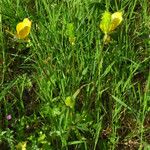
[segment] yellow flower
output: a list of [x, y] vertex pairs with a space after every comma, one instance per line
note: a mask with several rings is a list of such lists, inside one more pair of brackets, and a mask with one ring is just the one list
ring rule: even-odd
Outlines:
[[26, 150], [26, 146], [27, 142], [19, 142], [17, 146], [16, 144], [16, 149], [19, 150]]
[[122, 12], [116, 12], [112, 14], [110, 12], [106, 11], [105, 11], [102, 16], [102, 18], [100, 24], [100, 28], [105, 35], [104, 36], [103, 40], [104, 44], [108, 44], [110, 42], [110, 38], [109, 34], [113, 31], [119, 26], [123, 19], [122, 16]]
[[116, 12], [112, 14], [111, 17], [111, 22], [109, 30], [110, 32], [114, 30], [119, 26], [123, 19], [122, 16], [122, 12]]
[[17, 34], [17, 38], [22, 39], [26, 38], [29, 34], [31, 29], [31, 26], [32, 22], [27, 18], [26, 17], [23, 21], [23, 22], [18, 23], [16, 27]]
[[123, 19], [122, 16], [122, 12], [116, 12], [112, 14], [109, 12], [105, 11], [102, 16], [102, 19], [100, 25], [100, 29], [104, 32], [102, 33], [107, 34], [111, 32], [117, 28], [119, 26]]

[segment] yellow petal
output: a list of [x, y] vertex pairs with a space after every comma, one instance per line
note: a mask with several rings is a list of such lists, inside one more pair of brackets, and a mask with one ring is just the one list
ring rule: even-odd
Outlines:
[[18, 23], [16, 27], [17, 33], [18, 35], [20, 31], [20, 30], [24, 28], [24, 24], [25, 23], [22, 22]]
[[27, 26], [23, 27], [25, 28], [20, 29], [20, 31], [18, 33], [18, 38], [23, 39], [27, 37], [30, 32], [30, 28]]
[[18, 23], [16, 27], [17, 32], [17, 36], [19, 39], [23, 39], [27, 37], [29, 35], [31, 28], [31, 21], [27, 18], [26, 17], [23, 21], [23, 22]]
[[111, 17], [111, 22], [109, 32], [110, 30], [110, 32], [114, 30], [119, 26], [123, 19], [122, 16], [122, 12], [116, 12], [112, 14]]
[[103, 33], [107, 34], [109, 32], [111, 20], [111, 13], [107, 11], [105, 11], [102, 16], [102, 18], [100, 24], [100, 28], [103, 32]]
[[27, 26], [31, 27], [31, 21], [27, 18], [26, 17], [23, 21], [23, 23]]

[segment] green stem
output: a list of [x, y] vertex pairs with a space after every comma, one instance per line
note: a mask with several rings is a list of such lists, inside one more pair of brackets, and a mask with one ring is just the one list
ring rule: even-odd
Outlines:
[[106, 11], [109, 11], [110, 1], [111, 0], [105, 0], [106, 6]]

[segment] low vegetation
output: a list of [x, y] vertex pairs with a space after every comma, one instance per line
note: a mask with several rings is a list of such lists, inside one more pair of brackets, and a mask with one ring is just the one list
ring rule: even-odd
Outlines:
[[[150, 44], [150, 4], [149, 0], [64, 0], [1, 0], [0, 3], [0, 103], [0, 149], [5, 150], [21, 149], [24, 150], [86, 150], [149, 150], [150, 148]], [[115, 12], [116, 14], [112, 17]]]

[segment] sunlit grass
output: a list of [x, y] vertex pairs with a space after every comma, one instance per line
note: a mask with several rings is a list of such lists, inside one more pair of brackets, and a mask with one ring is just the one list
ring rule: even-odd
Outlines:
[[[0, 39], [1, 50], [0, 59], [0, 68], [1, 72], [0, 79], [0, 146], [9, 149], [14, 149], [18, 147], [26, 149], [57, 149], [83, 149], [87, 150], [91, 149], [95, 150], [100, 149], [149, 149], [150, 142], [149, 135], [150, 126], [149, 121], [150, 101], [150, 76], [149, 72], [150, 50], [149, 40], [150, 24], [149, 1], [130, 0], [118, 1], [67, 0], [59, 1], [34, 0], [36, 1], [27, 0], [25, 1], [2, 0], [0, 3]], [[105, 45], [103, 40], [104, 34], [100, 28], [100, 22], [103, 14], [106, 10], [112, 13], [117, 12], [122, 12], [122, 20], [110, 34], [110, 41]], [[26, 17], [32, 22], [31, 31], [27, 33], [29, 40], [20, 40], [8, 33], [16, 34], [16, 25]]]

